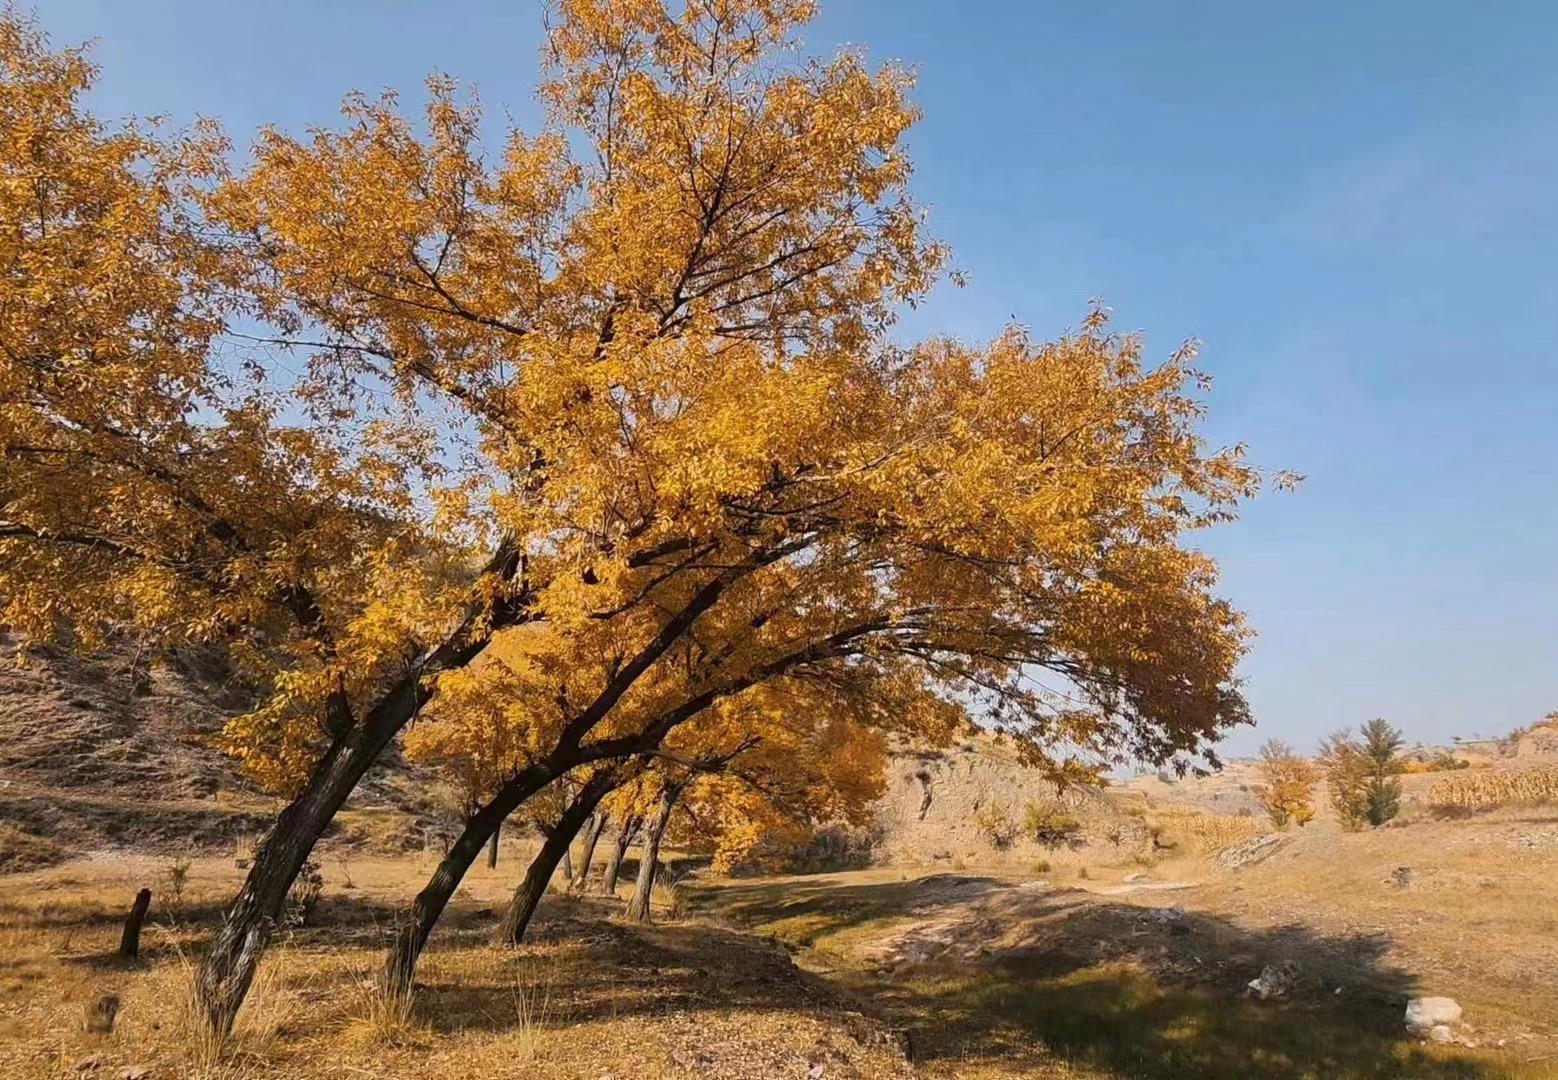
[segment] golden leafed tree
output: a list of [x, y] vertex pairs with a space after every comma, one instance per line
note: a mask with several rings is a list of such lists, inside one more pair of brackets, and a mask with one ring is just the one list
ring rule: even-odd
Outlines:
[[1293, 824], [1304, 826], [1314, 819], [1313, 790], [1320, 777], [1319, 769], [1307, 759], [1297, 755], [1291, 747], [1279, 740], [1271, 739], [1262, 745], [1257, 770], [1261, 782], [1253, 788], [1253, 792], [1275, 827], [1281, 831]]
[[[6, 309], [4, 393], [40, 403], [5, 444], [40, 479], [65, 449], [106, 495], [55, 507], [38, 479], [4, 490], [7, 555], [0, 603], [16, 623], [105, 625], [133, 608], [141, 623], [201, 635], [240, 634], [266, 667], [271, 696], [228, 735], [252, 770], [292, 795], [201, 967], [201, 992], [211, 1024], [229, 1028], [295, 873], [365, 770], [436, 694], [413, 749], [464, 771], [475, 807], [461, 836], [404, 918], [389, 972], [404, 979], [454, 888], [499, 822], [563, 776], [597, 799], [710, 724], [766, 729], [779, 699], [872, 730], [943, 740], [977, 717], [1001, 728], [1057, 780], [1133, 756], [1159, 762], [1203, 753], [1248, 714], [1235, 674], [1248, 632], [1187, 533], [1228, 519], [1261, 482], [1238, 448], [1209, 449], [1200, 434], [1202, 380], [1189, 347], [1154, 365], [1097, 310], [1053, 342], [1010, 327], [977, 344], [937, 338], [906, 345], [887, 336], [895, 312], [924, 295], [945, 262], [911, 197], [903, 136], [916, 117], [908, 74], [850, 51], [816, 61], [792, 46], [811, 4], [757, 0], [686, 6], [653, 0], [561, 0], [549, 25], [542, 129], [484, 147], [475, 99], [448, 80], [433, 80], [420, 122], [389, 97], [347, 99], [340, 124], [301, 136], [263, 130], [248, 161], [230, 165], [215, 138], [121, 144], [78, 110], [90, 70], [18, 29], [7, 40], [7, 108], [68, 116], [80, 131], [50, 157], [82, 197], [155, 204], [140, 215], [65, 213], [90, 243], [126, 248], [128, 288], [112, 310], [69, 313], [83, 340], [55, 342], [58, 286]], [[94, 368], [99, 339], [133, 372], [135, 437], [81, 432], [111, 396]], [[15, 229], [14, 279], [101, 272], [52, 254], [58, 224]], [[768, 807], [792, 820], [853, 804], [848, 778], [832, 776], [817, 807], [798, 785], [778, 785]], [[747, 835], [741, 795], [710, 800], [713, 836]], [[782, 776], [805, 776], [823, 745], [798, 735]], [[6, 174], [32, 175], [35, 138], [6, 142]], [[261, 351], [250, 371], [225, 378], [221, 360], [238, 341]], [[298, 375], [279, 381], [265, 349], [297, 358]], [[163, 170], [115, 165], [115, 154], [166, 164]], [[175, 315], [192, 327], [139, 339]]]

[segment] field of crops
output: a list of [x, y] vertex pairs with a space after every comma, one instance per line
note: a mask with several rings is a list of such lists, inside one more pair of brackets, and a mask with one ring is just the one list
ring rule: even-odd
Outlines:
[[1425, 801], [1429, 808], [1438, 812], [1472, 812], [1516, 805], [1558, 804], [1558, 765], [1543, 765], [1516, 771], [1484, 772], [1463, 772], [1447, 775], [1435, 781], [1428, 790]]

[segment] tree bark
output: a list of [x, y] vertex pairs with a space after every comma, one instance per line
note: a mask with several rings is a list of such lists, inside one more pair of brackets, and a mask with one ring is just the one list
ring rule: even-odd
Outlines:
[[386, 959], [383, 987], [387, 993], [403, 993], [410, 990], [416, 964], [432, 930], [463, 877], [495, 829], [520, 805], [566, 770], [545, 763], [527, 768], [502, 789], [499, 795], [469, 818], [461, 833], [398, 925]]
[[634, 892], [628, 903], [625, 913], [626, 917], [635, 921], [648, 922], [651, 915], [650, 900], [658, 869], [658, 858], [661, 843], [675, 803], [681, 792], [681, 784], [667, 788], [662, 798], [658, 814], [646, 834]]
[[488, 843], [488, 853], [487, 864], [489, 869], [496, 869], [498, 862], [498, 855], [501, 827], [501, 821], [494, 828]]
[[148, 911], [152, 892], [147, 888], [142, 888], [138, 892], [124, 925], [119, 950], [119, 958], [131, 960], [138, 958], [139, 941], [142, 927]]
[[388, 740], [371, 737], [357, 728], [333, 746], [315, 770], [306, 788], [279, 814], [277, 821], [258, 849], [246, 879], [201, 964], [197, 977], [197, 995], [206, 1021], [214, 1032], [228, 1034], [278, 920], [289, 890], [300, 869], [332, 819]]
[[[522, 598], [508, 597], [493, 605], [472, 606], [457, 629], [392, 684], [354, 727], [343, 697], [327, 708], [332, 743], [311, 774], [302, 791], [283, 809], [256, 854], [246, 879], [204, 957], [197, 974], [196, 993], [200, 1009], [211, 1031], [228, 1035], [283, 908], [286, 896], [297, 874], [341, 806], [393, 738], [413, 718], [434, 692], [428, 675], [465, 666], [485, 649], [493, 628], [514, 624], [522, 617]], [[484, 569], [512, 582], [523, 561], [515, 545], [504, 543]]]
[[584, 844], [577, 873], [570, 883], [570, 888], [582, 892], [587, 886], [595, 850], [605, 822], [605, 815], [598, 811], [591, 816], [584, 833]]
[[564, 811], [531, 864], [512, 898], [496, 936], [499, 944], [519, 944], [536, 910], [559, 863], [565, 860], [571, 844], [601, 799], [621, 782], [615, 770], [598, 773], [588, 781]]
[[603, 872], [603, 879], [599, 891], [602, 895], [615, 897], [621, 864], [642, 823], [642, 818], [629, 814], [619, 824], [612, 851], [609, 856]]

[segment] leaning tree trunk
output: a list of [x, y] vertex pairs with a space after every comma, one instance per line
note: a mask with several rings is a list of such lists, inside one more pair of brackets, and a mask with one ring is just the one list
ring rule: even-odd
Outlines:
[[489, 869], [495, 869], [498, 863], [499, 845], [501, 829], [501, 821], [493, 829], [488, 845], [488, 851], [487, 864]]
[[619, 783], [611, 772], [601, 772], [591, 778], [565, 810], [551, 831], [514, 894], [495, 938], [499, 944], [519, 944], [536, 910], [559, 863], [564, 860], [571, 844], [601, 799]]
[[432, 930], [459, 884], [489, 838], [505, 818], [566, 769], [548, 763], [530, 767], [507, 784], [494, 799], [469, 818], [461, 834], [441, 861], [427, 884], [414, 900], [410, 910], [398, 923], [386, 960], [382, 988], [391, 995], [410, 991], [416, 964]]
[[[221, 1036], [229, 1034], [296, 876], [344, 802], [398, 732], [407, 725], [433, 693], [428, 676], [466, 665], [484, 650], [493, 628], [511, 624], [520, 616], [520, 599], [512, 597], [468, 609], [461, 625], [392, 684], [355, 726], [343, 695], [326, 705], [333, 742], [312, 772], [303, 790], [283, 809], [256, 854], [247, 877], [201, 963], [196, 980], [197, 1004], [209, 1028]], [[484, 570], [511, 582], [522, 562], [518, 549], [505, 539]]]
[[641, 825], [641, 818], [635, 815], [625, 815], [619, 826], [612, 850], [604, 867], [603, 878], [599, 891], [603, 896], [615, 896], [621, 864]]
[[605, 822], [605, 814], [598, 812], [591, 816], [585, 834], [584, 844], [577, 873], [570, 882], [570, 889], [582, 891], [586, 888], [595, 850]]
[[394, 732], [381, 736], [357, 729], [335, 743], [314, 771], [307, 786], [282, 812], [255, 854], [248, 876], [205, 955], [197, 974], [196, 991], [203, 1018], [215, 1033], [229, 1033], [280, 915], [293, 881], [332, 819]]
[[645, 836], [644, 845], [635, 890], [628, 903], [625, 914], [628, 919], [647, 923], [650, 919], [650, 898], [657, 874], [658, 857], [661, 843], [676, 800], [682, 790], [678, 786], [667, 789], [662, 798], [658, 814]]

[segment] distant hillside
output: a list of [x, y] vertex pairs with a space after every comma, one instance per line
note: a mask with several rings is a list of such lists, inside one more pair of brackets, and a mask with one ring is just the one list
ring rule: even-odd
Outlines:
[[[266, 830], [278, 803], [244, 779], [235, 763], [210, 745], [211, 736], [251, 704], [251, 695], [216, 652], [186, 649], [150, 658], [122, 646], [84, 657], [51, 647], [22, 647], [14, 638], [0, 633], [0, 872], [14, 871], [106, 847], [158, 850], [232, 848]], [[375, 806], [394, 815], [437, 816], [437, 797], [419, 788], [395, 756], [369, 778], [352, 804], [361, 810]]]
[[[1032, 868], [1045, 864], [1081, 866], [1135, 859], [1147, 864], [1177, 848], [1205, 848], [1250, 837], [1262, 827], [1252, 814], [1241, 818], [1231, 805], [1218, 816], [1158, 805], [1134, 792], [1114, 787], [1060, 791], [1020, 760], [1013, 746], [995, 737], [983, 735], [965, 740], [949, 750], [932, 752], [901, 748], [890, 760], [886, 792], [876, 808], [875, 859], [888, 864]], [[1046, 827], [1037, 835], [1032, 826], [1037, 823]]]

